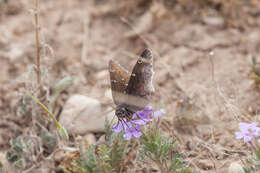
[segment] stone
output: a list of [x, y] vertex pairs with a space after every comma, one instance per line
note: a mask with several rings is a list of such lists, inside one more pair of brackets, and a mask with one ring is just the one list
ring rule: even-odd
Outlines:
[[72, 153], [74, 153], [74, 154], [80, 151], [79, 150], [78, 148], [68, 147], [63, 147], [61, 148], [59, 149], [61, 150], [58, 150], [54, 153], [53, 158], [55, 161], [60, 163], [61, 162], [64, 160], [66, 160], [66, 158], [71, 157]]
[[96, 144], [98, 145], [105, 144], [106, 139], [105, 141], [105, 135], [102, 135], [98, 140]]
[[53, 157], [56, 162], [61, 162], [66, 156], [67, 155], [70, 153], [64, 150], [57, 150], [59, 151], [55, 152]]
[[234, 163], [231, 163], [228, 169], [228, 173], [244, 173], [243, 167], [238, 163], [236, 162], [232, 162]]
[[208, 25], [211, 25], [217, 27], [223, 27], [225, 23], [224, 19], [222, 17], [218, 16], [207, 16], [203, 18], [203, 22]]
[[110, 100], [113, 100], [112, 96], [112, 92], [111, 89], [107, 89], [109, 90], [106, 90], [104, 95], [106, 95], [104, 96]]
[[[60, 121], [61, 125], [65, 127], [69, 134], [84, 135], [90, 132], [102, 132], [104, 131], [104, 127], [105, 119], [106, 116], [102, 110], [101, 112], [101, 103], [97, 100], [96, 99], [81, 95], [76, 94], [71, 96], [64, 105], [62, 113], [61, 112], [59, 123]], [[112, 120], [112, 114], [108, 114], [108, 120]]]
[[89, 145], [95, 144], [96, 142], [96, 137], [93, 135], [95, 134], [89, 133], [87, 134], [83, 137], [85, 139]]
[[205, 170], [212, 170], [214, 167], [213, 163], [209, 160], [205, 160], [201, 159], [200, 161], [199, 159], [197, 166], [202, 169]]

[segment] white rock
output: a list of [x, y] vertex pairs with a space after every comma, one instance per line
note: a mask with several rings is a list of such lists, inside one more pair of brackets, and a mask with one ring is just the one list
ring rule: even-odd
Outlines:
[[87, 144], [91, 145], [96, 143], [96, 137], [91, 133], [90, 133], [86, 135], [85, 134], [84, 139], [89, 143]]
[[105, 94], [105, 97], [111, 100], [114, 99], [112, 97], [112, 93], [111, 89], [107, 89], [109, 90], [106, 90], [104, 96]]
[[[102, 115], [104, 114], [101, 110], [101, 105], [99, 101], [95, 99], [85, 96], [76, 94], [70, 97], [63, 108], [63, 110], [60, 117], [60, 123], [65, 127], [69, 134], [78, 134], [83, 135], [89, 132], [102, 132], [104, 129], [104, 124], [106, 115]], [[109, 118], [109, 115], [107, 119], [111, 119], [111, 113]]]
[[53, 157], [56, 162], [61, 162], [65, 157], [69, 155], [69, 152], [67, 152], [64, 150], [57, 150], [59, 151], [55, 152]]
[[208, 17], [204, 17], [203, 20], [206, 24], [218, 27], [223, 27], [225, 23], [223, 18], [218, 16], [206, 16]]
[[231, 163], [228, 169], [228, 173], [244, 173], [243, 167], [238, 163], [234, 162], [232, 163]]
[[103, 144], [104, 144], [106, 140], [105, 139], [105, 135], [102, 135], [98, 140], [96, 144], [98, 145]]

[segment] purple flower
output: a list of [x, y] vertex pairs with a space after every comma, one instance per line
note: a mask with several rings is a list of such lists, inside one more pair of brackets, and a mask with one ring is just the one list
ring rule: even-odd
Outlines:
[[245, 143], [252, 141], [255, 137], [259, 137], [260, 133], [259, 135], [260, 128], [256, 126], [259, 124], [256, 122], [251, 123], [247, 123], [241, 122], [240, 124], [239, 122], [239, 127], [240, 131], [239, 132], [235, 132], [235, 134], [237, 139], [242, 139], [242, 137]]
[[153, 115], [154, 118], [157, 118], [164, 114], [165, 114], [165, 110], [161, 109], [159, 110], [154, 112]]
[[134, 127], [131, 127], [125, 130], [125, 134], [123, 136], [126, 140], [130, 140], [132, 136], [137, 137], [135, 138], [139, 138], [141, 135], [142, 137], [141, 126], [138, 126], [138, 125]]
[[150, 118], [157, 118], [162, 115], [166, 113], [165, 112], [163, 109], [157, 110], [159, 111], [154, 111], [151, 106], [146, 106], [142, 111], [138, 111], [135, 113], [139, 115], [138, 116], [142, 119], [149, 121], [153, 120]]
[[130, 121], [127, 121], [127, 119], [123, 119], [116, 124], [113, 128], [113, 131], [117, 133], [124, 131], [124, 133], [123, 137], [128, 140], [129, 140], [133, 137], [138, 138], [143, 134], [141, 131], [142, 127], [153, 120], [153, 118], [157, 118], [165, 113], [165, 111], [163, 110], [154, 111], [151, 106], [147, 106], [142, 110], [138, 111], [132, 115], [132, 117]]
[[121, 132], [123, 129], [124, 128], [121, 122], [117, 123], [113, 128], [113, 131], [117, 133]]
[[141, 126], [137, 124], [134, 124], [134, 121], [128, 122], [127, 123], [126, 119], [123, 119], [123, 121], [121, 121], [116, 125], [113, 127], [113, 131], [117, 133], [121, 132], [123, 129], [125, 132], [125, 134], [123, 136], [125, 139], [130, 140], [132, 136], [137, 137], [135, 138], [139, 138], [141, 135], [142, 137]]

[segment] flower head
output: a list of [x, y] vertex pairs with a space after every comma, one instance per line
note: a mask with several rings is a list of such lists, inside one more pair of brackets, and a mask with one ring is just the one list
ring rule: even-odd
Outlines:
[[241, 122], [240, 124], [239, 122], [239, 127], [240, 131], [239, 132], [235, 132], [236, 138], [238, 139], [242, 139], [242, 137], [245, 143], [250, 142], [256, 137], [259, 137], [260, 135], [260, 128], [256, 126], [259, 124], [257, 122], [249, 123]]
[[113, 131], [117, 133], [121, 132], [122, 130], [126, 133], [123, 136], [125, 139], [130, 140], [133, 135], [135, 137], [138, 138], [141, 136], [142, 136], [141, 127], [141, 123], [136, 123], [134, 122], [138, 120], [128, 121], [125, 119], [122, 120], [117, 124], [113, 127]]
[[163, 110], [154, 111], [151, 106], [147, 106], [142, 110], [138, 111], [133, 114], [131, 120], [123, 119], [118, 122], [113, 128], [113, 131], [117, 133], [124, 131], [124, 133], [123, 137], [128, 140], [129, 140], [133, 137], [138, 138], [143, 134], [141, 130], [142, 130], [142, 126], [143, 126], [147, 124], [153, 120], [153, 118], [157, 118], [165, 113], [165, 111]]
[[134, 127], [131, 127], [125, 130], [125, 134], [123, 136], [125, 139], [130, 140], [132, 136], [137, 137], [135, 138], [139, 138], [141, 135], [142, 137], [141, 126], [138, 125]]

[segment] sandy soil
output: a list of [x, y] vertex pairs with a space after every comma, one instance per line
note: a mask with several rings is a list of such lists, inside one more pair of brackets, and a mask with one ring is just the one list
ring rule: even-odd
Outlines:
[[[44, 83], [49, 86], [64, 76], [75, 76], [74, 84], [67, 91], [64, 97], [64, 102], [72, 93], [79, 93], [96, 98], [102, 102], [105, 108], [113, 104], [109, 95], [110, 89], [109, 76], [107, 68], [109, 59], [115, 59], [130, 70], [136, 61], [136, 57], [144, 47], [148, 46], [153, 50], [155, 73], [154, 83], [156, 90], [154, 105], [162, 102], [168, 114], [161, 125], [166, 135], [178, 137], [186, 160], [191, 167], [198, 172], [227, 172], [228, 165], [235, 161], [243, 164], [242, 159], [248, 157], [247, 146], [234, 138], [234, 133], [238, 127], [238, 121], [250, 121], [260, 119], [257, 115], [260, 103], [260, 93], [253, 86], [253, 81], [247, 77], [252, 67], [251, 59], [253, 55], [260, 60], [258, 56], [260, 49], [260, 34], [258, 26], [259, 20], [258, 14], [260, 10], [258, 1], [252, 1], [256, 6], [242, 6], [253, 10], [254, 14], [241, 14], [243, 17], [233, 17], [224, 10], [216, 17], [211, 17], [212, 6], [198, 2], [195, 9], [186, 4], [165, 7], [160, 2], [154, 5], [148, 2], [144, 3], [140, 0], [135, 2], [122, 2], [110, 1], [110, 3], [78, 0], [70, 1], [57, 1], [45, 0], [40, 3], [40, 40], [42, 48], [42, 65], [48, 69], [48, 78], [44, 79]], [[19, 100], [21, 96], [21, 90], [30, 80], [27, 76], [28, 66], [35, 62], [35, 36], [33, 18], [33, 2], [28, 0], [18, 3], [10, 1], [8, 5], [0, 3], [0, 75], [0, 147], [3, 152], [9, 147], [8, 142], [10, 138], [18, 135], [27, 128], [25, 120], [19, 113]], [[203, 16], [195, 12], [205, 9], [209, 12]], [[188, 122], [182, 119], [184, 113], [188, 115]], [[214, 71], [209, 57], [213, 59]], [[179, 10], [186, 5], [186, 11]], [[232, 10], [240, 10], [236, 5]], [[186, 102], [193, 107], [185, 107]], [[189, 9], [194, 9], [190, 13]]]

